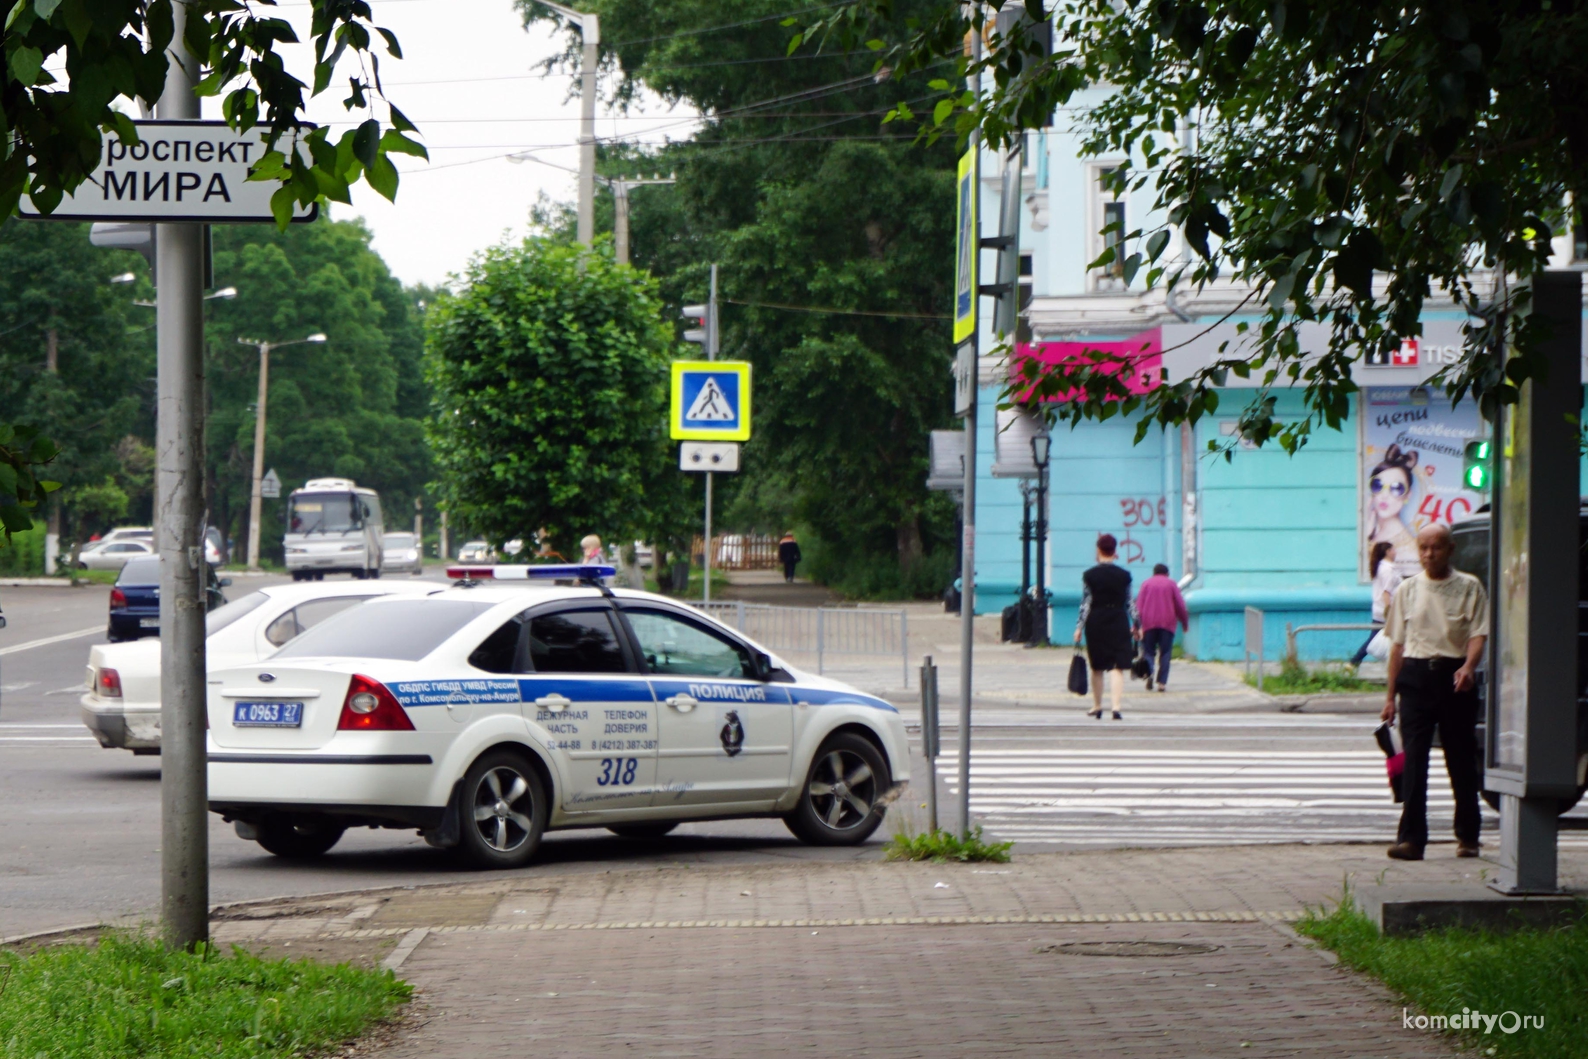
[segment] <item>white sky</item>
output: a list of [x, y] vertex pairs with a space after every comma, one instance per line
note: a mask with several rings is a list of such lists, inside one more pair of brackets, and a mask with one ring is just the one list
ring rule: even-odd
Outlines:
[[[518, 239], [526, 232], [530, 210], [540, 193], [572, 203], [577, 196], [574, 173], [533, 162], [510, 164], [503, 155], [536, 147], [535, 156], [570, 170], [578, 168], [578, 99], [567, 97], [572, 74], [540, 75], [537, 62], [561, 49], [548, 23], [526, 32], [510, 0], [372, 0], [376, 22], [397, 34], [405, 59], [382, 61], [382, 79], [393, 102], [418, 126], [431, 160], [392, 155], [403, 175], [395, 205], [361, 184], [354, 192], [354, 212], [365, 218], [374, 234], [374, 245], [403, 283], [440, 283], [464, 269], [471, 254], [501, 240], [505, 232]], [[694, 125], [689, 108], [673, 110], [655, 98], [623, 115], [599, 105], [596, 135], [647, 139], [687, 138]], [[341, 104], [353, 65], [344, 57], [338, 80], [309, 106], [312, 120], [341, 123], [332, 135], [368, 116], [347, 114]], [[312, 84], [312, 53], [306, 45], [284, 50], [289, 71]], [[309, 4], [288, 0], [279, 8], [307, 41]], [[219, 117], [219, 101], [205, 100], [205, 118]], [[332, 216], [348, 217], [349, 207], [333, 203]]]

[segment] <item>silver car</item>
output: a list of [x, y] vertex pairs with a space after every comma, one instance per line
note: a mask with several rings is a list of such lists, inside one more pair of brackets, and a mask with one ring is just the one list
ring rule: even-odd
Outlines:
[[132, 558], [156, 554], [152, 543], [134, 539], [123, 539], [101, 544], [93, 548], [86, 548], [79, 552], [78, 569], [107, 570], [119, 570]]
[[381, 568], [383, 573], [407, 573], [413, 575], [419, 575], [423, 573], [421, 546], [412, 533], [397, 532], [383, 534], [383, 555]]

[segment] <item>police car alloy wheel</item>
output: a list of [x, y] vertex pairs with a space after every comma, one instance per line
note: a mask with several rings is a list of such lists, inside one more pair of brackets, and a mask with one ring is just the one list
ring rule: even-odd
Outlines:
[[870, 836], [880, 824], [885, 811], [880, 799], [893, 787], [887, 765], [882, 755], [870, 741], [852, 733], [839, 732], [827, 739], [815, 755], [795, 809], [785, 817], [786, 824], [795, 835], [808, 843], [820, 845], [843, 845], [858, 844]]
[[257, 842], [268, 852], [287, 859], [302, 860], [321, 856], [335, 845], [344, 832], [343, 828], [322, 817], [272, 814], [261, 820], [257, 826]]
[[620, 837], [632, 839], [659, 839], [671, 833], [679, 824], [675, 822], [641, 823], [608, 825], [608, 830]]
[[511, 868], [527, 864], [538, 847], [547, 820], [547, 799], [539, 775], [520, 754], [500, 749], [481, 756], [467, 772], [459, 790], [460, 830], [459, 856], [480, 868]]

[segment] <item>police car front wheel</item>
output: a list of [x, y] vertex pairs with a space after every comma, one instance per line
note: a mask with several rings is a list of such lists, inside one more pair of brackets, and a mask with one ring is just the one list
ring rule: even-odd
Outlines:
[[783, 818], [791, 831], [804, 842], [820, 845], [843, 845], [858, 844], [870, 836], [880, 824], [885, 811], [880, 799], [892, 787], [890, 771], [882, 754], [872, 742], [853, 733], [839, 732], [825, 741], [815, 756], [795, 809]]
[[467, 863], [480, 868], [515, 868], [528, 863], [538, 847], [547, 819], [547, 799], [539, 775], [519, 753], [501, 750], [485, 754], [468, 769], [460, 790], [460, 841], [456, 851]]

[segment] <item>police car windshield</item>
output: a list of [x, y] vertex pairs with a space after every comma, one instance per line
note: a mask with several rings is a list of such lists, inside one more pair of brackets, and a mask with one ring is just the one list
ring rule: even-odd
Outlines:
[[290, 498], [288, 532], [298, 534], [341, 533], [361, 527], [357, 496], [349, 492], [296, 494]]
[[424, 599], [381, 600], [372, 605], [353, 607], [311, 628], [291, 641], [272, 657], [276, 658], [321, 656], [375, 658], [416, 661], [426, 656], [465, 625], [492, 607], [492, 602]]

